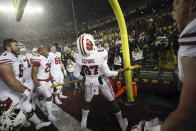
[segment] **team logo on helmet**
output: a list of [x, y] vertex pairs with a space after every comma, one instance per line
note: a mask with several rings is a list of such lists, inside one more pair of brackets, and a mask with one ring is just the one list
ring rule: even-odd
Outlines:
[[86, 39], [86, 49], [90, 51], [91, 50], [93, 50], [93, 43], [88, 39]]

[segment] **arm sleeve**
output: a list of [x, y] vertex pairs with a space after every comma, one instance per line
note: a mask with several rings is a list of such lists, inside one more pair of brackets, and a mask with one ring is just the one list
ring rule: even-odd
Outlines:
[[107, 64], [107, 60], [104, 60], [103, 64], [101, 65], [101, 69], [103, 74], [108, 77], [113, 76], [117, 76], [118, 74], [118, 72], [116, 71], [111, 71], [108, 66]]
[[81, 68], [79, 64], [77, 63], [76, 62], [73, 74], [76, 79], [82, 80], [83, 78], [82, 74], [81, 76], [80, 74]]

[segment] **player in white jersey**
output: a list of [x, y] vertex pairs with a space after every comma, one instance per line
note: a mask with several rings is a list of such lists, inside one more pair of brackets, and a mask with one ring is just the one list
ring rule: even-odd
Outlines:
[[196, 43], [196, 1], [194, 0], [174, 0], [173, 5], [174, 9], [173, 10], [173, 17], [176, 21], [179, 33], [180, 31], [181, 33], [178, 41], [180, 45], [180, 47], [178, 53], [178, 61], [179, 75], [180, 79], [183, 83], [179, 104], [176, 110], [172, 113], [169, 116], [165, 121], [162, 126], [162, 131], [195, 131], [196, 127], [195, 120], [196, 122], [196, 102], [195, 104], [196, 96]]
[[[23, 68], [24, 84], [31, 92], [31, 101], [34, 111], [36, 107], [35, 104], [35, 99], [38, 97], [36, 96], [40, 96], [40, 95], [39, 91], [35, 88], [34, 89], [34, 84], [32, 78], [31, 71], [32, 73], [32, 60], [34, 56], [30, 53], [28, 53], [26, 47], [22, 47], [24, 48], [20, 48], [20, 53], [19, 57], [21, 62], [22, 62]], [[43, 98], [45, 97], [40, 97]]]
[[[51, 63], [51, 68], [50, 70], [52, 75], [57, 83], [60, 84], [64, 83], [64, 74], [66, 77], [66, 73], [65, 68], [62, 62], [61, 57], [61, 53], [59, 52], [57, 52], [55, 44], [54, 46], [53, 44], [50, 48], [49, 56], [48, 57]], [[67, 96], [63, 96], [62, 93], [62, 86], [59, 86], [54, 88], [55, 99], [55, 103], [60, 104], [61, 104], [63, 103], [59, 100], [58, 95], [61, 98], [67, 98]]]
[[[107, 64], [107, 52], [104, 50], [94, 50], [95, 45], [94, 44], [94, 39], [92, 35], [88, 34], [83, 34], [78, 38], [77, 43], [77, 47], [79, 51], [79, 53], [75, 53], [75, 57], [76, 63], [74, 72], [74, 76], [78, 79], [83, 79], [83, 77], [80, 73], [81, 69], [84, 71], [85, 77], [85, 103], [82, 111], [82, 115], [81, 128], [85, 129], [87, 125], [87, 118], [89, 113], [90, 107], [90, 102], [91, 102], [94, 95], [98, 95], [99, 93], [99, 88], [103, 94], [108, 100], [109, 101], [116, 116], [119, 122], [121, 129], [124, 131], [127, 129], [128, 123], [127, 119], [122, 117], [121, 111], [120, 111], [119, 107], [115, 101], [114, 94], [107, 77], [112, 76], [117, 76], [119, 72], [121, 72], [129, 69], [122, 69], [117, 72], [118, 71], [110, 71], [110, 70]], [[102, 75], [106, 75], [105, 76], [102, 80]]]
[[53, 111], [52, 106], [52, 97], [53, 89], [50, 87], [52, 86], [51, 81], [54, 81], [53, 77], [50, 72], [50, 70], [51, 64], [48, 58], [48, 49], [45, 47], [40, 47], [39, 49], [38, 47], [38, 52], [40, 55], [35, 58], [34, 56], [34, 58], [32, 70], [32, 76], [36, 89], [37, 87], [39, 91], [44, 97], [45, 95], [46, 101], [46, 106], [48, 113], [48, 119], [54, 122], [58, 120], [59, 119], [55, 117], [52, 112]]
[[0, 57], [0, 81], [1, 85], [0, 87], [1, 89], [0, 94], [1, 96], [10, 97], [13, 103], [12, 104], [13, 106], [17, 106], [22, 109], [25, 113], [27, 117], [28, 120], [32, 122], [36, 125], [36, 129], [39, 129], [46, 126], [50, 125], [51, 123], [43, 122], [39, 119], [32, 109], [32, 106], [30, 102], [30, 92], [23, 84], [23, 70], [21, 70], [21, 64], [18, 60], [17, 56], [19, 53], [18, 41], [11, 39], [6, 39], [5, 41], [4, 39], [3, 46], [5, 51]]
[[26, 47], [20, 48], [20, 54], [19, 56], [21, 63], [22, 61], [23, 69], [24, 84], [31, 90], [31, 95], [34, 89], [34, 84], [32, 78], [31, 71], [32, 73], [32, 61], [31, 63], [33, 56], [34, 55], [27, 53], [26, 52], [26, 48], [24, 48]]

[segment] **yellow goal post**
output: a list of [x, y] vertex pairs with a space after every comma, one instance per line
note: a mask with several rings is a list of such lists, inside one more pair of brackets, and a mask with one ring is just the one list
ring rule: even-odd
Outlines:
[[[110, 4], [113, 9], [115, 15], [117, 19], [118, 24], [120, 29], [122, 45], [123, 56], [123, 60], [125, 68], [131, 66], [130, 56], [129, 49], [128, 38], [126, 25], [125, 21], [124, 16], [121, 9], [119, 4], [117, 0], [108, 0]], [[125, 72], [125, 76], [126, 86], [127, 96], [128, 102], [134, 102], [134, 99], [132, 85], [132, 74], [131, 70], [129, 70]]]

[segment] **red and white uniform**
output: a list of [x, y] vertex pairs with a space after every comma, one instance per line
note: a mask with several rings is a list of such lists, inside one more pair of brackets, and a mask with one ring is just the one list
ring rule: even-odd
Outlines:
[[61, 84], [64, 83], [64, 77], [63, 73], [61, 69], [61, 53], [59, 52], [54, 53], [50, 52], [49, 53], [48, 59], [50, 60], [51, 64], [51, 68], [50, 70], [52, 75], [57, 83]]
[[188, 57], [196, 57], [196, 19], [195, 19], [191, 21], [185, 28], [181, 34], [178, 41], [180, 45], [180, 47], [178, 53], [178, 60], [179, 76], [181, 81], [183, 81], [184, 77], [184, 74], [181, 61], [181, 57], [187, 56]]
[[[6, 84], [2, 79], [1, 77], [0, 80], [0, 95], [2, 96], [6, 96], [11, 98], [13, 103], [12, 103], [13, 105], [21, 107], [25, 112], [29, 112], [32, 108], [31, 104], [25, 99], [24, 98], [22, 94], [9, 87], [10, 86]], [[19, 59], [12, 54], [7, 52], [3, 53], [0, 57], [0, 64], [12, 64], [13, 69], [15, 76], [18, 80], [22, 80], [23, 76], [23, 70], [21, 70], [22, 65], [21, 67], [20, 63], [21, 65], [20, 61], [18, 61]], [[23, 83], [22, 81], [21, 83]]]
[[18, 56], [16, 59], [17, 60], [12, 63], [15, 76], [18, 81], [20, 81], [21, 84], [24, 84], [24, 78], [23, 73], [24, 75], [24, 68], [21, 60]]
[[23, 72], [24, 70], [22, 62], [20, 58], [19, 57], [15, 57], [13, 54], [6, 52], [1, 55], [5, 55], [3, 56], [6, 57], [10, 60], [11, 60], [11, 62], [15, 76], [15, 77], [19, 82], [20, 80], [21, 85], [22, 84], [24, 83]]
[[110, 101], [114, 100], [113, 91], [111, 86], [107, 78], [104, 78], [103, 83], [101, 86], [98, 80], [98, 77], [102, 75], [105, 75], [105, 77], [113, 76], [117, 76], [118, 74], [118, 72], [110, 70], [107, 64], [107, 51], [103, 50], [94, 50], [89, 56], [85, 56], [78, 53], [75, 53], [74, 55], [76, 62], [74, 73], [74, 76], [78, 79], [83, 79], [83, 78], [80, 74], [81, 69], [83, 69], [86, 76], [85, 86], [86, 84], [85, 93], [85, 100], [90, 103], [94, 95], [98, 95], [98, 88], [102, 91], [103, 95]]
[[52, 92], [53, 92], [52, 88], [50, 88], [52, 84], [51, 83], [49, 76], [51, 64], [48, 58], [45, 57], [41, 55], [37, 56], [36, 55], [33, 59], [33, 66], [37, 67], [39, 68], [37, 74], [37, 79], [39, 82], [41, 86], [39, 87], [37, 87], [40, 93], [46, 97], [47, 98], [48, 98], [52, 96]]
[[27, 54], [25, 55], [20, 55], [19, 57], [23, 65], [24, 72], [23, 70], [24, 82], [25, 80], [24, 85], [28, 86], [26, 87], [31, 90], [31, 94], [34, 89], [34, 84], [32, 78], [31, 71], [32, 73], [32, 61], [31, 63], [33, 56], [32, 54]]

